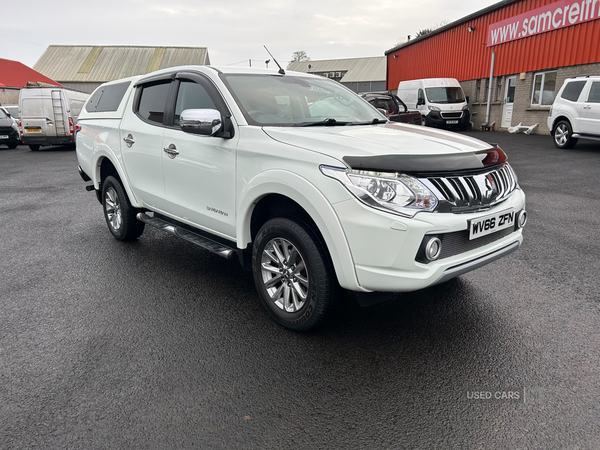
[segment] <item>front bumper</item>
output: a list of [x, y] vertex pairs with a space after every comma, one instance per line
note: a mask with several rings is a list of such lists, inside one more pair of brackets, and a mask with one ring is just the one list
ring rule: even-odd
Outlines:
[[4, 144], [8, 145], [15, 144], [20, 144], [20, 136], [18, 131], [11, 127], [0, 127], [0, 144]]
[[422, 289], [442, 282], [496, 260], [517, 249], [522, 243], [522, 230], [518, 229], [508, 233], [497, 232], [499, 237], [494, 240], [489, 238], [481, 241], [482, 245], [477, 247], [467, 247], [465, 251], [428, 263], [418, 262], [417, 257], [425, 235], [437, 235], [467, 231], [469, 221], [494, 213], [512, 209], [517, 213], [525, 208], [525, 195], [518, 188], [507, 200], [486, 211], [466, 214], [438, 213], [419, 213], [412, 218], [406, 218], [372, 209], [354, 200], [346, 201], [333, 205], [341, 222], [351, 251], [355, 270], [359, 284], [359, 289], [377, 292], [404, 292]]
[[[467, 109], [461, 112], [461, 117], [444, 117], [444, 114], [450, 114], [447, 112], [441, 111], [430, 111], [424, 119], [425, 125], [428, 126], [442, 128], [454, 128], [452, 127], [464, 128], [468, 126], [470, 122], [470, 113]], [[457, 121], [457, 123], [448, 123], [448, 122]]]

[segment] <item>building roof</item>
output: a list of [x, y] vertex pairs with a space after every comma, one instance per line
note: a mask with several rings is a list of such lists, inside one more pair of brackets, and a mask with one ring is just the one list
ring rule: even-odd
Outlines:
[[0, 86], [13, 87], [21, 88], [27, 86], [28, 83], [42, 83], [59, 86], [60, 84], [25, 65], [17, 61], [8, 60], [4, 59], [0, 59]]
[[286, 70], [310, 73], [320, 73], [327, 72], [348, 71], [341, 80], [342, 83], [349, 82], [386, 81], [386, 56], [380, 57], [371, 57], [312, 61], [292, 62]]
[[400, 44], [384, 52], [386, 56], [402, 48], [409, 46], [438, 34], [479, 17], [513, 3], [522, 0], [503, 0], [478, 11], [432, 31], [431, 32], [409, 41]]
[[34, 68], [44, 74], [62, 82], [104, 82], [136, 75], [145, 74], [159, 69], [183, 65], [201, 65], [210, 64], [207, 47], [157, 47], [135, 46], [76, 46], [50, 45], [35, 64]]

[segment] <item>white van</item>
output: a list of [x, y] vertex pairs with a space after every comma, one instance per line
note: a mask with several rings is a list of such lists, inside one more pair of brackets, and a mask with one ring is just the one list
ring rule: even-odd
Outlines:
[[457, 128], [461, 130], [469, 129], [470, 122], [470, 114], [466, 97], [458, 80], [454, 78], [430, 78], [399, 82], [397, 95], [410, 109], [415, 108], [423, 115], [425, 125], [444, 128]]
[[19, 95], [20, 129], [22, 140], [31, 150], [38, 151], [41, 146], [58, 145], [75, 145], [75, 125], [80, 112], [90, 94], [57, 87], [32, 87], [30, 88], [22, 88]]

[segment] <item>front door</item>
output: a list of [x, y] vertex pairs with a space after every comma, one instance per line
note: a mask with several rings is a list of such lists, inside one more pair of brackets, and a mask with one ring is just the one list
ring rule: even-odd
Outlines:
[[230, 239], [235, 238], [235, 170], [237, 137], [230, 139], [192, 134], [184, 132], [179, 128], [179, 120], [181, 112], [187, 109], [218, 109], [204, 86], [190, 79], [180, 79], [176, 102], [173, 127], [169, 127], [165, 130], [162, 142], [162, 162], [164, 174], [166, 198], [169, 205], [169, 212], [183, 221], [199, 226], [208, 231]]
[[507, 77], [506, 87], [503, 108], [502, 121], [501, 126], [504, 128], [510, 127], [512, 124], [512, 116], [514, 100], [515, 92], [516, 80], [516, 76]]

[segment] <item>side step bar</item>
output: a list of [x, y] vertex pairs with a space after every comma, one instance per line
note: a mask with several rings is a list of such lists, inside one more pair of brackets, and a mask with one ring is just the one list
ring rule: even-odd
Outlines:
[[232, 260], [237, 257], [237, 252], [235, 249], [225, 246], [198, 234], [172, 224], [164, 220], [149, 216], [145, 213], [140, 212], [136, 216], [137, 219], [149, 225], [192, 243], [216, 254], [227, 259]]
[[573, 139], [574, 138], [579, 138], [593, 140], [600, 141], [600, 137], [599, 137], [595, 135], [591, 135], [576, 133], [572, 134]]

